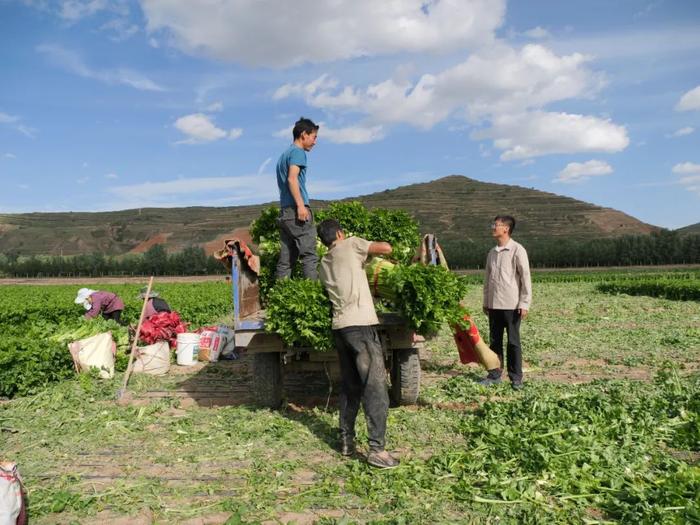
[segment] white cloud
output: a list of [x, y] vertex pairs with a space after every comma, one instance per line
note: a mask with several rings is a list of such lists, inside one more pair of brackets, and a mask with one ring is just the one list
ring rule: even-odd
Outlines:
[[199, 113], [184, 116], [177, 119], [173, 126], [189, 137], [185, 140], [179, 141], [178, 144], [194, 144], [210, 142], [226, 138], [230, 140], [234, 140], [240, 137], [244, 131], [240, 128], [234, 128], [227, 132], [226, 130], [217, 127], [207, 115]]
[[17, 186], [19, 189], [26, 190], [30, 189], [30, 186], [26, 184], [17, 184]]
[[20, 117], [0, 112], [0, 123], [11, 124], [19, 121]]
[[672, 169], [673, 173], [680, 174], [700, 174], [700, 165], [692, 162], [686, 162], [680, 163], [675, 165]]
[[117, 174], [113, 173], [107, 173], [109, 174], [105, 174], [105, 178], [108, 179], [114, 180], [119, 178]]
[[13, 154], [8, 152], [3, 155], [4, 158], [12, 159], [16, 159], [16, 155]]
[[205, 111], [212, 112], [219, 112], [223, 110], [224, 109], [224, 105], [220, 100], [209, 105], [205, 108]]
[[606, 162], [598, 160], [590, 160], [583, 163], [574, 162], [570, 163], [562, 170], [557, 175], [553, 182], [570, 183], [576, 183], [585, 181], [594, 176], [601, 176], [613, 173], [612, 167]]
[[477, 139], [489, 138], [493, 140], [494, 147], [504, 151], [501, 156], [501, 160], [516, 160], [552, 154], [592, 152], [603, 152], [612, 153], [624, 150], [629, 144], [626, 129], [609, 121], [595, 117], [562, 113], [549, 113], [540, 111], [510, 115], [499, 115], [493, 119], [491, 128], [475, 132], [472, 136]]
[[100, 27], [100, 30], [110, 33], [109, 39], [115, 42], [121, 42], [127, 40], [139, 32], [139, 28], [137, 25], [130, 22], [124, 18], [116, 18], [107, 22]]
[[34, 138], [36, 134], [37, 130], [22, 123], [22, 118], [18, 116], [0, 112], [0, 124], [5, 124], [22, 134], [30, 138]]
[[676, 111], [685, 111], [700, 110], [700, 86], [697, 86], [684, 94], [681, 98], [676, 106]]
[[262, 162], [257, 171], [257, 175], [259, 175], [259, 176], [263, 174], [265, 170], [272, 160], [272, 159], [273, 158], [269, 157]]
[[539, 26], [531, 29], [524, 32], [523, 34], [528, 37], [534, 39], [544, 39], [549, 37], [550, 35], [549, 31]]
[[83, 60], [78, 54], [58, 46], [52, 45], [41, 45], [36, 48], [39, 53], [45, 54], [53, 64], [81, 77], [97, 80], [104, 83], [112, 85], [125, 85], [139, 90], [148, 91], [166, 91], [164, 88], [140, 73], [131, 70], [127, 68], [108, 69], [100, 70], [93, 69], [86, 65]]
[[89, 176], [85, 176], [77, 179], [76, 178], [76, 183], [80, 184], [81, 185], [86, 184], [90, 179], [90, 177]]
[[605, 84], [602, 76], [588, 70], [585, 65], [591, 58], [580, 54], [558, 56], [544, 46], [532, 44], [518, 49], [499, 44], [471, 55], [466, 61], [436, 74], [423, 74], [415, 83], [403, 78], [390, 78], [362, 89], [349, 86], [339, 87], [337, 81], [324, 74], [308, 84], [285, 84], [275, 91], [273, 98], [279, 99], [291, 96], [303, 96], [307, 104], [326, 110], [365, 113], [373, 124], [407, 123], [423, 129], [429, 129], [454, 114], [466, 115], [470, 120], [478, 120], [495, 114], [519, 112], [532, 108], [540, 108], [547, 104], [572, 98], [593, 96]]
[[674, 132], [671, 136], [674, 137], [679, 137], [686, 136], [691, 134], [696, 130], [692, 127], [683, 127]]
[[[332, 143], [341, 144], [363, 144], [383, 139], [385, 135], [385, 131], [382, 125], [359, 125], [340, 128], [330, 128], [322, 121], [318, 123], [320, 127], [319, 134], [319, 141], [327, 140]], [[284, 138], [292, 138], [293, 125], [279, 130], [273, 134], [275, 137]]]
[[342, 144], [346, 143], [353, 144], [362, 144], [384, 139], [384, 131], [381, 125], [368, 127], [355, 126], [333, 129], [326, 127], [319, 131], [321, 140], [326, 139], [330, 142], [338, 144]]
[[76, 21], [80, 19], [94, 14], [106, 8], [109, 3], [105, 0], [86, 0], [82, 1], [78, 0], [63, 0], [59, 5], [59, 15], [63, 18], [70, 21]]
[[[320, 2], [313, 0], [298, 0], [294, 2], [279, 2], [275, 0], [230, 0], [226, 2], [200, 2], [194, 10], [191, 0], [142, 0], [141, 4], [149, 33], [161, 32], [171, 45], [187, 53], [202, 54], [218, 59], [256, 66], [286, 67], [307, 62], [321, 62], [403, 52], [429, 52], [466, 49], [492, 41], [494, 32], [502, 23], [505, 13], [505, 0], [403, 0], [399, 2], [379, 2], [371, 0]], [[303, 23], [303, 31], [289, 29]]]
[[278, 198], [278, 191], [277, 186], [271, 182], [269, 175], [244, 175], [246, 176], [183, 178], [160, 182], [148, 182], [131, 185], [116, 186], [108, 189], [112, 193], [132, 204], [146, 200], [160, 202], [168, 202], [172, 197], [197, 195], [202, 196], [231, 192], [235, 193], [236, 199], [244, 202], [254, 200], [258, 202]]

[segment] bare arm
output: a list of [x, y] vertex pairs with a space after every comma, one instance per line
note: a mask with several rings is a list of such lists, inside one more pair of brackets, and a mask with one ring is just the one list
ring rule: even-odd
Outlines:
[[309, 218], [309, 212], [304, 203], [301, 193], [298, 178], [301, 170], [299, 166], [295, 165], [290, 165], [287, 180], [288, 186], [293, 199], [294, 199], [297, 209], [297, 216], [300, 221], [307, 221]]
[[368, 255], [389, 255], [392, 251], [392, 247], [389, 243], [385, 242], [371, 242], [368, 249]]

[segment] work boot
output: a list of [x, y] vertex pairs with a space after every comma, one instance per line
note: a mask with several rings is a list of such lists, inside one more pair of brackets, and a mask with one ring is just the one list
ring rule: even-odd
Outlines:
[[523, 385], [522, 381], [518, 381], [514, 382], [511, 382], [511, 388], [515, 391], [519, 391], [523, 389]]
[[367, 461], [369, 465], [382, 469], [389, 469], [398, 467], [400, 462], [390, 454], [384, 450], [382, 451], [370, 451], [367, 457]]
[[497, 368], [488, 371], [487, 377], [476, 382], [483, 386], [489, 386], [501, 383], [502, 379], [501, 380], [501, 375], [502, 371], [498, 368]]

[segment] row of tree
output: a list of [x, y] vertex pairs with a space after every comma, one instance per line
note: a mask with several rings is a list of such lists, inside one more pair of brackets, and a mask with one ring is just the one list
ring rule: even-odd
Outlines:
[[121, 256], [105, 256], [100, 253], [72, 256], [41, 256], [21, 257], [15, 254], [0, 254], [0, 275], [11, 277], [53, 277], [123, 275], [201, 275], [226, 273], [227, 271], [221, 263], [211, 255], [207, 255], [201, 247], [188, 247], [180, 252], [168, 254], [163, 245], [155, 245], [143, 254], [132, 254]]
[[[556, 267], [580, 267], [677, 264], [700, 264], [700, 234], [683, 235], [670, 231], [663, 231], [649, 235], [625, 236], [613, 239], [598, 239], [583, 241], [572, 239], [561, 239], [521, 241], [526, 248], [533, 268]], [[98, 253], [66, 257], [54, 256], [21, 257], [15, 254], [0, 254], [0, 276], [17, 277], [40, 277], [126, 275], [191, 275], [222, 274], [228, 272], [219, 261], [199, 247], [189, 247], [180, 252], [168, 254], [163, 245], [155, 245], [142, 255], [108, 256]], [[441, 244], [450, 267], [457, 269], [482, 268], [493, 241], [449, 241]]]
[[[700, 264], [700, 234], [681, 235], [673, 231], [664, 230], [649, 235], [629, 235], [616, 238], [601, 238], [584, 241], [573, 239], [526, 240], [520, 241], [527, 249], [531, 266], [535, 268], [551, 268], [676, 264]], [[492, 241], [471, 242], [465, 241], [444, 242], [442, 247], [451, 268], [481, 268], [485, 265], [486, 255], [493, 245]]]

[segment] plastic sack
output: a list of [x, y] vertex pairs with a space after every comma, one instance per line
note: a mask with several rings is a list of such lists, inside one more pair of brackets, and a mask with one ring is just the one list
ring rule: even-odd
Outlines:
[[27, 525], [28, 519], [26, 501], [26, 494], [16, 464], [11, 462], [0, 462], [0, 525]]
[[500, 367], [500, 361], [496, 353], [487, 346], [481, 338], [475, 323], [470, 316], [465, 315], [463, 319], [468, 322], [470, 326], [468, 330], [462, 329], [456, 326], [452, 326], [454, 339], [457, 345], [461, 364], [466, 364], [472, 362], [479, 362], [487, 370], [491, 370]]
[[236, 347], [235, 342], [235, 333], [230, 327], [223, 325], [218, 325], [217, 330], [222, 339], [220, 355], [220, 359], [234, 360], [239, 358], [238, 354], [235, 350]]
[[75, 367], [77, 372], [87, 371], [91, 368], [97, 368], [99, 371], [99, 376], [104, 379], [112, 378], [114, 375], [114, 369], [116, 350], [116, 343], [113, 341], [111, 332], [104, 332], [94, 336], [70, 343], [68, 347], [74, 362]]
[[170, 370], [170, 348], [167, 341], [159, 341], [156, 343], [143, 347], [136, 347], [135, 352], [132, 371], [135, 373], [143, 373], [151, 375], [164, 375]]
[[205, 330], [200, 333], [199, 351], [198, 358], [201, 361], [216, 362], [219, 358], [223, 344], [222, 336], [217, 331], [209, 330]]

